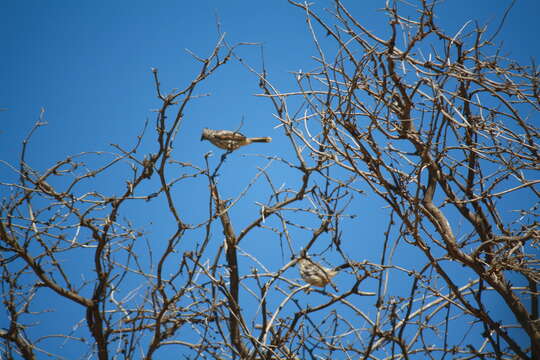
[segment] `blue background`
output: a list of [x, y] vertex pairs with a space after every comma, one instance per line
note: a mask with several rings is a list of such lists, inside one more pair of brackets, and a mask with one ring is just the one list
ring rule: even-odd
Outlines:
[[[118, 144], [126, 148], [133, 145], [145, 122], [149, 118], [149, 136], [153, 139], [154, 110], [162, 105], [156, 95], [151, 68], [158, 68], [163, 92], [187, 86], [197, 73], [200, 65], [185, 49], [204, 57], [208, 56], [218, 38], [216, 23], [218, 17], [229, 44], [251, 42], [264, 44], [264, 59], [270, 82], [283, 91], [295, 90], [293, 72], [313, 68], [315, 51], [302, 11], [283, 1], [168, 1], [4, 1], [0, 2], [0, 107], [6, 110], [0, 112], [0, 159], [17, 167], [22, 142], [39, 117], [41, 107], [45, 109], [44, 120], [48, 123], [32, 136], [27, 159], [31, 166], [43, 171], [70, 154], [91, 151], [114, 151], [109, 144]], [[242, 132], [250, 136], [273, 136], [271, 145], [257, 145], [234, 152], [220, 173], [220, 189], [226, 197], [234, 197], [247, 186], [259, 167], [267, 165], [267, 160], [255, 154], [293, 157], [286, 139], [275, 127], [278, 123], [273, 117], [274, 111], [269, 101], [253, 95], [260, 93], [257, 78], [236, 61], [231, 61], [197, 89], [196, 94], [205, 96], [192, 101], [186, 111], [174, 149], [173, 159], [204, 166], [204, 154], [211, 150], [217, 155], [222, 153], [207, 142], [199, 142], [201, 128], [237, 129], [243, 121]], [[348, 212], [359, 215], [358, 219], [345, 222], [344, 241], [355, 259], [378, 262], [388, 220], [388, 212], [373, 194], [369, 194], [349, 207]], [[496, 40], [502, 43], [505, 55], [524, 63], [539, 55], [539, 35], [537, 19], [540, 9], [539, 1], [523, 0], [516, 2]], [[496, 28], [509, 1], [480, 0], [476, 1], [448, 1], [440, 6], [439, 24], [450, 33], [456, 33], [465, 22], [472, 19]], [[127, 214], [156, 246], [175, 228], [163, 203], [157, 201], [141, 210], [130, 208]], [[195, 223], [204, 219], [208, 209], [207, 182], [194, 179], [178, 187], [179, 207], [186, 222]], [[281, 252], [282, 241], [265, 234], [260, 239], [252, 238], [243, 245], [273, 271], [290, 259]], [[345, 4], [368, 29], [380, 34], [387, 34], [385, 14], [376, 10], [384, 5], [384, 1], [350, 1]], [[257, 185], [231, 214], [235, 230], [240, 230], [257, 216], [255, 202], [271, 194], [266, 186]], [[79, 308], [66, 305], [64, 316], [42, 314], [42, 321], [48, 324], [43, 334], [73, 327], [73, 319], [83, 319]], [[119, 194], [125, 186], [123, 174], [130, 168], [124, 166], [116, 169], [94, 186], [106, 192]], [[292, 188], [299, 180], [291, 171], [273, 163], [269, 170], [276, 180]], [[244, 60], [260, 72], [262, 65], [259, 47], [244, 46], [237, 51]], [[0, 163], [0, 182], [16, 182], [17, 174]], [[88, 264], [83, 258], [65, 264], [75, 272], [85, 272]], [[44, 307], [55, 308], [59, 297], [43, 294], [38, 300]], [[415, 263], [414, 254], [404, 252], [399, 261], [408, 266]], [[295, 239], [296, 252], [309, 237], [307, 233], [298, 232], [304, 239]], [[330, 5], [330, 1], [317, 1], [313, 7], [320, 10]], [[151, 140], [142, 147], [142, 154], [155, 150]], [[215, 230], [216, 242], [222, 241], [219, 226]], [[79, 349], [72, 348], [72, 356], [80, 355]], [[292, 272], [287, 276], [294, 278], [299, 276]], [[210, 159], [215, 164], [218, 155]]]

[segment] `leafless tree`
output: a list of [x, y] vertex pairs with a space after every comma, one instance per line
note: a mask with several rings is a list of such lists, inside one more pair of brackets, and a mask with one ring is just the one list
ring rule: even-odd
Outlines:
[[[26, 162], [32, 133], [45, 122], [41, 118], [22, 146], [18, 167], [2, 162], [19, 176], [17, 182], [2, 182], [4, 195], [0, 216], [2, 296], [8, 327], [0, 329], [3, 358], [64, 358], [59, 344], [79, 343], [82, 358], [114, 359], [161, 358], [319, 359], [324, 358], [399, 359], [424, 358], [537, 359], [540, 353], [540, 325], [538, 319], [538, 172], [539, 163], [538, 128], [533, 123], [540, 106], [537, 65], [522, 66], [504, 57], [493, 41], [498, 33], [470, 21], [452, 35], [437, 25], [435, 2], [387, 2], [388, 34], [375, 34], [357, 21], [340, 0], [336, 0], [330, 18], [313, 11], [309, 4], [289, 0], [291, 6], [303, 11], [317, 51], [313, 69], [296, 73], [297, 89], [282, 92], [266, 70], [258, 71], [240, 58], [237, 45], [232, 47], [221, 36], [209, 57], [192, 56], [201, 64], [200, 72], [187, 87], [164, 94], [157, 70], [152, 71], [160, 104], [150, 130], [145, 130], [130, 149], [116, 144], [114, 152], [75, 154], [40, 172]], [[197, 165], [172, 156], [186, 109], [196, 97], [198, 86], [225, 64], [236, 59], [255, 75], [263, 92], [257, 95], [272, 102], [281, 135], [289, 140], [291, 157], [267, 156], [243, 190], [229, 199], [219, 180], [232, 152], [213, 160], [208, 152]], [[387, 226], [381, 229], [378, 261], [365, 260], [352, 230], [365, 227], [355, 205], [369, 198], [381, 200], [387, 207]], [[316, 288], [302, 282], [294, 266], [307, 253], [319, 262], [336, 265], [338, 290]], [[167, 239], [154, 240], [130, 219], [133, 209], [150, 212], [154, 204], [168, 208]], [[80, 311], [70, 333], [44, 335], [39, 320], [45, 310], [62, 315], [63, 303]], [[181, 201], [194, 182], [207, 186], [207, 210], [196, 222]], [[272, 239], [282, 255], [279, 265], [256, 251], [258, 238]], [[245, 206], [255, 210], [251, 219], [235, 219], [234, 210]], [[45, 309], [38, 301], [43, 292], [59, 300]], [[285, 187], [274, 174], [276, 168], [290, 175]]]

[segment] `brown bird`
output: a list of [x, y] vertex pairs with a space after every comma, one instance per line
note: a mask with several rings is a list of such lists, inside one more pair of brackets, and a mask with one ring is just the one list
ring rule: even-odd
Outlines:
[[204, 128], [202, 133], [201, 140], [207, 140], [216, 146], [220, 148], [225, 150], [232, 151], [237, 149], [243, 146], [250, 144], [254, 142], [267, 143], [271, 142], [272, 138], [270, 137], [258, 137], [248, 138], [239, 132], [235, 132], [227, 130], [215, 130]]
[[331, 280], [337, 273], [337, 271], [332, 269], [327, 268], [313, 261], [309, 258], [301, 258], [298, 262], [300, 274], [303, 280], [310, 284], [314, 286], [320, 287], [324, 287], [328, 284], [331, 284], [337, 292], [337, 289]]

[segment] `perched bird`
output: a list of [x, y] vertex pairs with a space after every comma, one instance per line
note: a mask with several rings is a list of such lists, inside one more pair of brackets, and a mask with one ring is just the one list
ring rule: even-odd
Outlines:
[[332, 283], [331, 279], [337, 274], [338, 271], [324, 267], [308, 258], [304, 257], [300, 258], [298, 262], [300, 274], [303, 280], [312, 285], [320, 287], [324, 287], [328, 284], [331, 284], [333, 288], [337, 291], [336, 286]]
[[243, 146], [256, 142], [267, 143], [272, 141], [271, 137], [258, 137], [248, 138], [239, 132], [235, 132], [227, 130], [215, 130], [204, 128], [202, 133], [201, 140], [207, 140], [216, 146], [222, 149], [232, 151], [237, 149]]

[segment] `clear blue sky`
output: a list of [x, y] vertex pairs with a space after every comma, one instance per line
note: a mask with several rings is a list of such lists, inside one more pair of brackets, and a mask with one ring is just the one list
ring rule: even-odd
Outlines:
[[[216, 14], [219, 18], [228, 42], [264, 42], [265, 62], [271, 81], [284, 91], [293, 89], [292, 71], [311, 68], [311, 56], [315, 55], [303, 13], [283, 0], [263, 1], [58, 1], [0, 1], [0, 107], [8, 110], [0, 112], [0, 159], [16, 164], [22, 141], [37, 119], [43, 106], [48, 125], [35, 134], [29, 149], [30, 165], [43, 170], [69, 154], [85, 151], [112, 150], [109, 144], [132, 145], [147, 119], [154, 120], [153, 110], [160, 106], [155, 91], [151, 68], [158, 68], [164, 91], [187, 86], [200, 66], [184, 49], [207, 56], [217, 40]], [[284, 138], [275, 128], [271, 103], [252, 95], [259, 93], [258, 80], [236, 62], [224, 67], [198, 91], [210, 96], [192, 102], [186, 113], [173, 158], [203, 166], [203, 154], [212, 149], [216, 155], [222, 152], [199, 140], [202, 127], [236, 129], [244, 118], [243, 132], [251, 136], [273, 136], [272, 145], [256, 145], [234, 154], [222, 172], [221, 190], [232, 197], [249, 182], [257, 167], [266, 164], [264, 160], [248, 155], [257, 153], [287, 155], [290, 150]], [[536, 0], [518, 0], [499, 35], [509, 56], [527, 62], [532, 55], [538, 59], [540, 34], [537, 17], [540, 12], [540, 2]], [[445, 3], [439, 20], [455, 32], [467, 21], [473, 18], [496, 27], [509, 1], [477, 0], [458, 0]], [[379, 252], [387, 219], [378, 201], [368, 196], [363, 200], [365, 205], [354, 205], [362, 214], [360, 224], [371, 224], [369, 229], [362, 227], [361, 232], [375, 240], [358, 244], [358, 260], [380, 261]], [[384, 1], [345, 1], [353, 12], [373, 31], [383, 31], [386, 22], [381, 13], [373, 10], [384, 5]], [[195, 221], [207, 209], [207, 202], [197, 209], [197, 196], [206, 190], [206, 183], [200, 181], [199, 188], [185, 197], [194, 214], [187, 214], [188, 222]], [[252, 206], [236, 210], [234, 221], [240, 227], [252, 218]], [[262, 63], [255, 47], [239, 51], [259, 71]], [[261, 252], [277, 249], [278, 267], [282, 262], [277, 245], [267, 238], [258, 245]], [[4, 181], [14, 180], [16, 175], [0, 163], [0, 178]], [[327, 7], [330, 1], [315, 1], [315, 8]], [[239, 180], [237, 175], [246, 172], [246, 180]], [[258, 194], [254, 192], [249, 199], [255, 202]], [[123, 188], [125, 182], [121, 181], [113, 187]], [[140, 226], [148, 219], [143, 213]], [[246, 245], [255, 253], [257, 248]]]
[[[210, 1], [186, 2], [165, 0], [157, 2], [143, 1], [1, 1], [0, 6], [1, 71], [0, 107], [10, 109], [1, 113], [0, 153], [4, 159], [9, 158], [37, 118], [40, 108], [44, 106], [49, 126], [34, 137], [34, 149], [40, 147], [39, 155], [53, 161], [66, 154], [78, 151], [107, 148], [107, 143], [129, 141], [140, 129], [143, 122], [160, 103], [156, 99], [150, 67], [158, 68], [165, 89], [185, 86], [195, 73], [197, 65], [184, 49], [203, 55], [211, 50], [217, 38], [215, 15], [219, 15], [229, 42], [261, 42], [265, 44], [266, 65], [275, 82], [284, 88], [290, 87], [292, 77], [288, 72], [308, 67], [310, 56], [314, 54], [305, 25], [304, 14], [284, 1]], [[200, 107], [192, 109], [184, 124], [184, 131], [195, 134], [204, 126], [230, 128], [238, 124], [241, 118], [245, 117], [244, 131], [252, 134], [267, 133], [274, 125], [268, 103], [251, 95], [258, 92], [257, 80], [235, 64], [225, 69], [205, 88], [212, 96], [200, 102]], [[518, 0], [499, 37], [513, 56], [525, 60], [538, 53], [539, 31], [535, 18], [540, 10], [539, 2], [531, 0]], [[495, 25], [508, 1], [452, 1], [444, 5], [441, 22], [453, 23], [456, 31], [464, 21], [477, 18]], [[374, 30], [386, 25], [380, 14], [371, 10], [383, 5], [383, 1], [349, 2], [360, 4], [351, 8]], [[189, 149], [198, 154], [208, 149], [208, 144], [190, 143]], [[257, 51], [251, 49], [248, 60], [260, 68]], [[328, 1], [315, 2], [318, 8], [328, 6]]]

